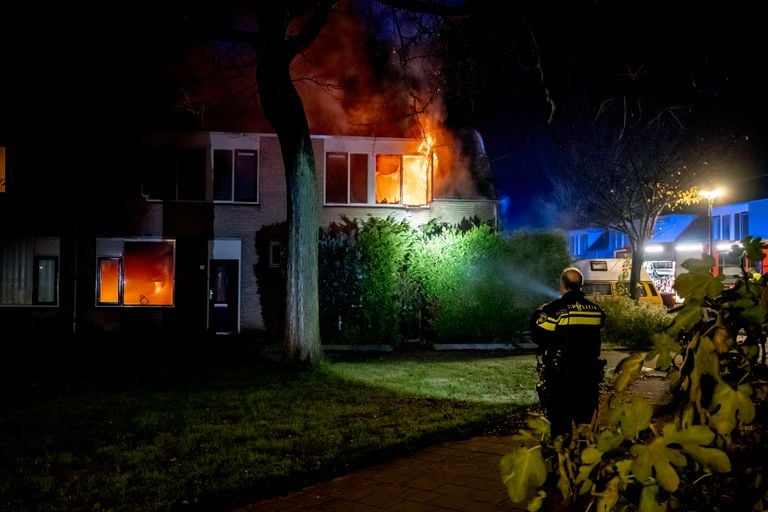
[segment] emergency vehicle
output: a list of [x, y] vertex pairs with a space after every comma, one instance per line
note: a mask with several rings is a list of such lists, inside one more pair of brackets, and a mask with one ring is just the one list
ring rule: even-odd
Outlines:
[[[583, 285], [582, 289], [586, 296], [591, 299], [620, 295], [620, 285], [628, 286], [631, 262], [622, 258], [596, 258], [577, 260], [573, 265], [580, 270], [583, 276]], [[637, 295], [640, 302], [663, 306], [663, 300], [646, 269], [641, 266]]]

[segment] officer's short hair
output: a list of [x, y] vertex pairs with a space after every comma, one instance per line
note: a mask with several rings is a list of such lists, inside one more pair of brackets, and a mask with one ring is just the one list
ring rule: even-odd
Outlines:
[[567, 267], [561, 274], [561, 282], [564, 289], [569, 291], [574, 290], [580, 290], [582, 286], [583, 282], [583, 276], [581, 272], [578, 268], [574, 267]]

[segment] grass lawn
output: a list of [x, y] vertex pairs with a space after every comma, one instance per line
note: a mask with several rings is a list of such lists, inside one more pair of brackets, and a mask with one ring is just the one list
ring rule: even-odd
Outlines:
[[34, 365], [3, 364], [3, 393], [0, 405], [0, 510], [29, 511], [89, 511], [226, 510], [443, 440], [464, 437], [503, 426], [519, 408], [534, 404], [535, 361], [532, 355], [446, 353], [331, 355], [319, 369], [308, 371], [289, 370], [255, 357], [210, 355], [154, 358], [152, 362], [108, 358], [64, 358]]

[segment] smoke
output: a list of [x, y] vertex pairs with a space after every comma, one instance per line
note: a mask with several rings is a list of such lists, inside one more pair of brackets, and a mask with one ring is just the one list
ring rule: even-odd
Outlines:
[[481, 264], [473, 264], [465, 269], [465, 275], [469, 276], [471, 282], [476, 282], [482, 284], [486, 283], [489, 278], [496, 282], [509, 291], [509, 299], [518, 306], [528, 306], [532, 303], [539, 303], [559, 298], [561, 294], [558, 290], [547, 284], [530, 272], [530, 268], [527, 270], [508, 261], [496, 261], [490, 262], [486, 261]]
[[431, 145], [439, 163], [434, 172], [434, 195], [439, 198], [494, 197], [489, 163], [479, 134], [473, 130], [452, 131], [445, 125], [446, 115], [441, 85], [442, 62], [435, 43], [442, 23], [439, 17], [401, 11], [372, 2], [358, 4], [348, 0], [333, 11], [328, 23], [317, 39], [293, 65], [292, 72], [308, 116], [312, 133], [384, 137], [406, 137], [434, 141]]
[[[304, 105], [312, 134], [427, 139], [439, 160], [434, 172], [433, 191], [436, 198], [494, 197], [489, 185], [490, 168], [479, 134], [471, 130], [452, 131], [446, 127], [446, 114], [442, 89], [443, 69], [438, 38], [444, 21], [441, 17], [410, 12], [375, 2], [344, 0], [330, 14], [329, 20], [317, 38], [292, 64], [291, 73]], [[199, 129], [209, 130], [271, 132], [258, 100], [255, 76], [256, 57], [248, 46], [230, 43], [219, 43], [212, 48], [201, 46], [185, 48], [186, 60], [177, 73], [186, 78], [184, 88], [179, 91], [176, 110]]]

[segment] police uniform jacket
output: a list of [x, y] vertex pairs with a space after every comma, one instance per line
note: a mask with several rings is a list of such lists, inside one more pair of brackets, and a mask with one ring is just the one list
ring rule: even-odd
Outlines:
[[601, 327], [605, 319], [604, 311], [596, 304], [586, 299], [583, 292], [574, 290], [567, 292], [560, 298], [542, 306], [533, 316], [531, 329], [532, 339], [538, 346], [544, 360], [545, 369], [556, 370], [560, 377], [568, 377], [583, 378], [590, 374], [600, 355], [601, 341]]

